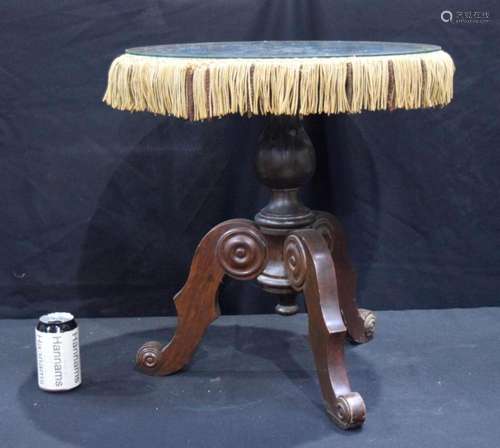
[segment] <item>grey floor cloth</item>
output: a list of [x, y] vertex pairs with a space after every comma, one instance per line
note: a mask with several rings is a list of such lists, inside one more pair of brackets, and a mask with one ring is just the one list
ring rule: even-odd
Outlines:
[[288, 318], [277, 316], [229, 316], [221, 318], [211, 326], [189, 369], [180, 374], [159, 378], [145, 376], [134, 370], [133, 361], [136, 348], [144, 341], [154, 339], [169, 340], [175, 325], [175, 318], [79, 319], [82, 344], [83, 385], [75, 391], [58, 394], [45, 393], [36, 387], [33, 320], [5, 320], [0, 322], [0, 446], [4, 448], [45, 447], [119, 448], [160, 447], [362, 447], [460, 447], [475, 448], [500, 446], [500, 307], [462, 310], [379, 312], [376, 338], [367, 345], [347, 346], [346, 355], [353, 389], [362, 393], [369, 411], [363, 430], [344, 432], [336, 429], [324, 412], [307, 336], [307, 316], [303, 314]]

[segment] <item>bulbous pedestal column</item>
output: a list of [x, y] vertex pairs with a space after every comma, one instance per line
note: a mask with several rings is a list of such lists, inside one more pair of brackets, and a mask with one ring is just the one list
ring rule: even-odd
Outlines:
[[256, 169], [259, 180], [271, 190], [271, 197], [269, 202], [255, 217], [255, 222], [267, 240], [269, 255], [267, 266], [256, 280], [265, 290], [279, 295], [279, 303], [276, 308], [277, 313], [285, 315], [295, 314], [298, 310], [295, 298], [295, 293], [288, 279], [283, 260], [283, 248], [284, 240], [291, 231], [309, 226], [315, 221], [315, 214], [300, 201], [298, 194], [299, 188], [309, 181], [315, 171], [315, 155], [313, 146], [298, 117], [279, 116], [269, 118], [266, 126], [259, 139], [256, 161]]

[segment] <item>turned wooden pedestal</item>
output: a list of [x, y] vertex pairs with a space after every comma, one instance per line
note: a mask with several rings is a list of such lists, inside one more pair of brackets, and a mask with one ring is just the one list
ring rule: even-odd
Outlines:
[[186, 284], [174, 298], [178, 316], [178, 325], [173, 339], [165, 346], [158, 342], [147, 342], [137, 352], [137, 363], [143, 372], [154, 375], [166, 375], [179, 371], [189, 362], [210, 323], [220, 315], [216, 296], [224, 274], [239, 280], [254, 280], [266, 290], [279, 296], [278, 312], [284, 315], [297, 313], [295, 295], [300, 292], [304, 293], [309, 319], [310, 342], [313, 351], [320, 384], [327, 412], [341, 428], [359, 427], [365, 420], [365, 405], [359, 393], [352, 391], [344, 362], [344, 344], [346, 337], [356, 343], [365, 343], [373, 337], [376, 317], [370, 311], [358, 309], [356, 303], [356, 278], [347, 253], [345, 236], [338, 220], [329, 213], [310, 210], [299, 201], [298, 189], [309, 180], [315, 169], [314, 149], [299, 119], [291, 117], [271, 117], [260, 139], [256, 164], [259, 179], [272, 190], [270, 202], [256, 215], [254, 220], [236, 219], [223, 222], [208, 232], [197, 247]]

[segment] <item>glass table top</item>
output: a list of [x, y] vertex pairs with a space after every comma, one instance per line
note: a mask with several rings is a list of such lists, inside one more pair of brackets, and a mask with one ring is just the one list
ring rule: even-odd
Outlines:
[[135, 55], [159, 57], [180, 58], [201, 58], [216, 59], [239, 58], [261, 59], [272, 58], [312, 58], [385, 56], [435, 52], [441, 50], [441, 46], [417, 43], [379, 42], [363, 41], [245, 41], [241, 42], [211, 42], [176, 44], [150, 46], [127, 49], [126, 53]]

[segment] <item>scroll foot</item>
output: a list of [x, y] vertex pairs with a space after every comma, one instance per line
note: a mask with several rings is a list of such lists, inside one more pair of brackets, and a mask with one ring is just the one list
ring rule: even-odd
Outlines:
[[327, 410], [334, 422], [342, 429], [351, 429], [359, 427], [364, 423], [366, 412], [365, 404], [359, 393], [355, 392], [352, 392], [337, 398], [335, 409], [331, 410]]
[[374, 335], [376, 327], [376, 317], [375, 313], [367, 309], [359, 308], [359, 314], [363, 322], [364, 329], [366, 338], [368, 340], [372, 339]]

